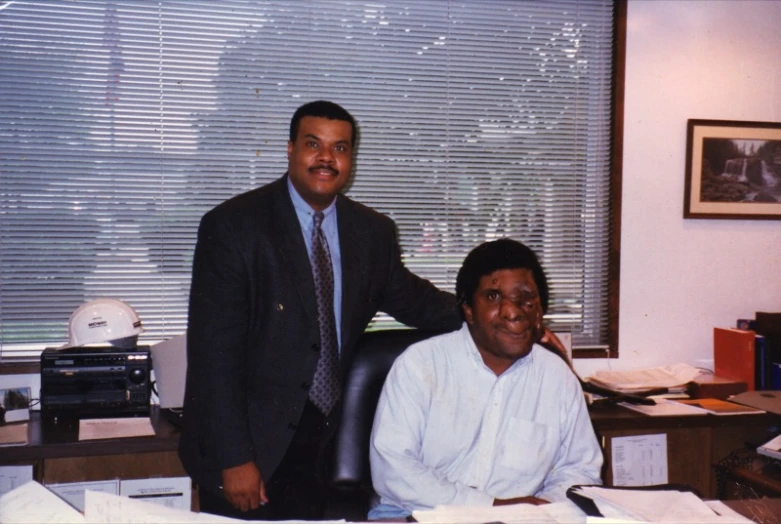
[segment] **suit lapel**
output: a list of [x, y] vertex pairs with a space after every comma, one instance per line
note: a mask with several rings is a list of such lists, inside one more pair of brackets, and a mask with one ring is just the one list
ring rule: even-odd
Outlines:
[[348, 199], [340, 194], [337, 198], [337, 204], [339, 239], [342, 262], [342, 308], [341, 322], [342, 348], [350, 348], [355, 342], [354, 338], [361, 334], [353, 334], [355, 317], [354, 312], [361, 306], [359, 298], [362, 292], [362, 287], [368, 282], [368, 278], [365, 274], [368, 270], [368, 255], [367, 244], [370, 240], [366, 228], [362, 227], [363, 222], [356, 214]]
[[311, 267], [302, 232], [287, 186], [287, 178], [286, 176], [275, 183], [274, 192], [274, 197], [272, 201], [275, 232], [278, 236], [278, 245], [285, 267], [277, 268], [281, 271], [291, 271], [294, 275], [295, 286], [301, 302], [307, 314], [317, 322], [317, 307], [314, 299], [315, 291]]
[[[362, 332], [354, 333], [355, 312], [360, 306], [360, 299], [362, 288], [368, 281], [368, 251], [366, 247], [370, 239], [367, 228], [363, 227], [361, 217], [356, 215], [354, 208], [346, 197], [337, 195], [337, 215], [340, 247], [342, 263], [342, 311], [341, 320], [342, 348], [351, 348]], [[279, 250], [285, 267], [279, 270], [289, 270], [295, 274], [296, 290], [306, 312], [316, 324], [317, 318], [317, 310], [311, 266], [299, 223], [287, 187], [287, 178], [283, 177], [275, 183], [272, 201], [275, 233], [278, 237]], [[342, 359], [343, 363], [351, 359]]]

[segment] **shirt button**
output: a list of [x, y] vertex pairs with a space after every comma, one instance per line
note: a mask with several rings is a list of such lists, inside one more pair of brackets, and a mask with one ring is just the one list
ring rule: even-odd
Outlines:
[[313, 345], [312, 343], [311, 349], [316, 352], [318, 352], [320, 351], [320, 347], [319, 344], [315, 343]]
[[292, 430], [294, 431], [298, 429], [298, 428], [297, 424], [291, 422], [291, 423], [288, 424], [288, 429]]
[[303, 382], [302, 384], [301, 382], [301, 387], [304, 391], [308, 391], [310, 389], [311, 385], [307, 382]]

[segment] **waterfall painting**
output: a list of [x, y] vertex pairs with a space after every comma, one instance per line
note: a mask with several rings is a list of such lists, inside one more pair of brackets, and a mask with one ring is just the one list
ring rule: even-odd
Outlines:
[[781, 123], [765, 122], [707, 120], [689, 119], [687, 127], [687, 149], [684, 212], [684, 218], [743, 219], [781, 219]]

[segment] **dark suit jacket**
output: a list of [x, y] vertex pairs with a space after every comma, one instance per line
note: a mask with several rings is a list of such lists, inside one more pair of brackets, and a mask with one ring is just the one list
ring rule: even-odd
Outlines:
[[[307, 399], [318, 356], [319, 345], [314, 284], [303, 235], [286, 185], [287, 176], [276, 181], [228, 200], [204, 215], [200, 224], [193, 266], [187, 337], [188, 369], [179, 455], [189, 475], [204, 488], [216, 489], [221, 483], [221, 470], [254, 460], [267, 482], [278, 466], [290, 442]], [[431, 329], [457, 329], [462, 323], [453, 295], [437, 290], [431, 283], [414, 275], [402, 265], [393, 220], [339, 194], [336, 204], [342, 265], [342, 350], [340, 360], [343, 376], [353, 359], [357, 341], [378, 309], [406, 324]]]

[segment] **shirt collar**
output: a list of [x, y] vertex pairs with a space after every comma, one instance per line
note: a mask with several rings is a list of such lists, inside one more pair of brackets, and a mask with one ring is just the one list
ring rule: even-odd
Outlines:
[[[315, 212], [311, 206], [304, 200], [294, 187], [288, 175], [287, 180], [287, 185], [294, 207], [299, 214], [305, 214], [311, 217]], [[324, 215], [326, 218], [336, 212], [336, 196], [329, 206], [323, 210]]]
[[[480, 369], [484, 369], [493, 374], [494, 372], [487, 367], [469, 331], [468, 323], [464, 322], [462, 327], [462, 331], [465, 342], [466, 350], [476, 366]], [[537, 346], [535, 343], [529, 353], [524, 357], [517, 360], [501, 375], [497, 379], [503, 376], [508, 375], [519, 368], [528, 366], [533, 364], [535, 354]]]

